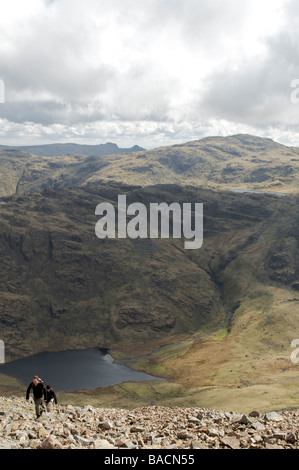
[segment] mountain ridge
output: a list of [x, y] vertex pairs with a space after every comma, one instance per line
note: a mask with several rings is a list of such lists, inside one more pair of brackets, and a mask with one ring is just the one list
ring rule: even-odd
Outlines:
[[5, 150], [14, 150], [36, 155], [39, 156], [51, 156], [75, 154], [90, 156], [99, 156], [131, 152], [146, 150], [136, 145], [130, 148], [119, 148], [117, 144], [109, 142], [102, 144], [87, 144], [65, 143], [58, 143], [37, 145], [15, 146], [0, 145], [0, 149]]
[[96, 183], [122, 183], [133, 185], [146, 186], [156, 184], [169, 184], [188, 185], [222, 190], [239, 189], [297, 194], [299, 190], [299, 149], [282, 145], [268, 139], [242, 134], [228, 137], [209, 137], [196, 141], [144, 151], [139, 151], [105, 156], [65, 155], [46, 157], [35, 156], [13, 149], [0, 150], [1, 183], [0, 188], [0, 197], [43, 190], [49, 188], [61, 189], [74, 186], [86, 186]]

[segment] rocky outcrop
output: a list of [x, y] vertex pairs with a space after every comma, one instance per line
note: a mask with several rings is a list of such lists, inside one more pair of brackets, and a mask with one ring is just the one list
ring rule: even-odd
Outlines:
[[55, 408], [49, 413], [44, 412], [40, 419], [35, 418], [33, 405], [20, 398], [15, 397], [9, 398], [0, 397], [0, 448], [5, 449], [75, 449], [79, 448], [98, 449], [114, 449], [118, 448], [141, 449], [201, 449], [216, 448], [237, 449], [241, 448], [264, 449], [280, 448], [285, 449], [298, 449], [298, 428], [299, 410], [262, 413], [255, 411], [245, 414], [200, 408], [186, 408], [153, 406], [137, 408], [132, 410], [95, 408], [91, 406], [80, 407], [67, 405]]

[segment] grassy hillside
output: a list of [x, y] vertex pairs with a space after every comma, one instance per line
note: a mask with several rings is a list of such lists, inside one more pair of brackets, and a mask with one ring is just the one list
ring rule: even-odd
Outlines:
[[214, 189], [247, 189], [272, 191], [284, 193], [298, 193], [299, 169], [299, 149], [286, 147], [271, 140], [247, 135], [238, 135], [229, 137], [212, 137], [179, 145], [163, 147], [148, 151], [143, 151], [106, 156], [62, 155], [47, 157], [41, 157], [14, 150], [9, 151], [5, 150], [0, 151], [1, 172], [0, 189], [0, 197], [43, 190], [49, 188], [63, 189], [75, 186], [85, 186], [99, 182], [116, 182], [144, 186], [156, 184], [171, 184], [199, 186]]
[[[183, 248], [183, 240], [98, 239], [95, 235], [95, 225], [98, 219], [94, 214], [97, 204], [105, 199], [116, 205], [119, 192], [128, 193], [128, 200], [142, 200], [146, 204], [155, 200], [171, 200], [174, 187], [150, 188], [145, 191], [128, 187], [96, 186], [92, 188], [35, 193], [25, 197], [15, 196], [0, 206], [0, 256], [1, 260], [0, 283], [1, 301], [0, 316], [2, 327], [1, 334], [7, 348], [7, 359], [18, 357], [38, 351], [96, 346], [108, 346], [121, 342], [131, 343], [153, 339], [159, 339], [178, 334], [216, 326], [225, 318], [225, 312], [220, 302], [221, 290], [208, 273], [197, 265]], [[186, 200], [200, 197], [202, 193], [191, 190], [186, 193]], [[180, 200], [185, 196], [185, 192], [178, 188], [177, 196]]]

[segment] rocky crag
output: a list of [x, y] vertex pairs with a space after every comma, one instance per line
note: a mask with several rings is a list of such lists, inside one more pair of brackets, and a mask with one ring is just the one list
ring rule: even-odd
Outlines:
[[224, 448], [228, 449], [251, 448], [269, 449], [276, 448], [298, 449], [298, 434], [299, 410], [263, 413], [256, 411], [246, 414], [202, 408], [187, 408], [154, 406], [137, 408], [132, 410], [95, 408], [91, 406], [80, 407], [69, 405], [62, 405], [48, 413], [44, 413], [39, 419], [35, 418], [33, 405], [20, 398], [14, 397], [0, 397], [0, 449], [76, 449], [80, 448], [101, 449], [115, 449], [119, 448], [136, 449], [195, 449]]

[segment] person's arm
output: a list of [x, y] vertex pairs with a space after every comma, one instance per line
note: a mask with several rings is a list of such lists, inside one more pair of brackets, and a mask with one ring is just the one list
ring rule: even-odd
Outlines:
[[33, 383], [30, 383], [30, 384], [27, 389], [26, 394], [26, 400], [29, 400], [29, 396]]
[[57, 398], [55, 393], [53, 389], [53, 396], [55, 404], [57, 405]]

